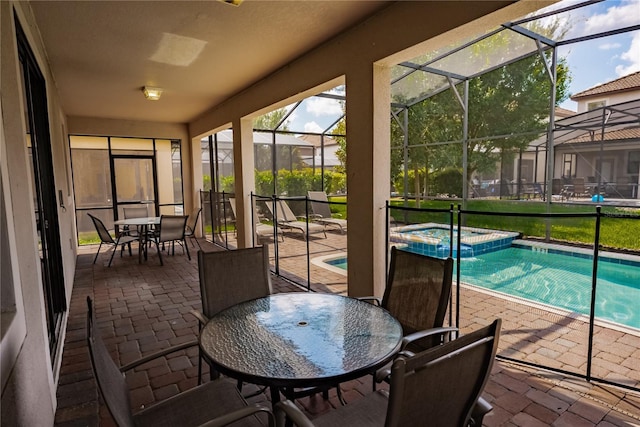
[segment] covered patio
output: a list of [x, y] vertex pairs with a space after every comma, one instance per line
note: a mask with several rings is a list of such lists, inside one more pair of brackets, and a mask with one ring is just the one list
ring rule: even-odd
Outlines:
[[[350, 252], [348, 277], [322, 272], [329, 284], [313, 286], [315, 291], [360, 295], [383, 294], [386, 268], [385, 207], [390, 191], [390, 84], [393, 66], [424, 51], [433, 51], [554, 2], [470, 2], [463, 8], [458, 2], [315, 2], [249, 2], [238, 9], [218, 2], [66, 2], [0, 1], [2, 68], [0, 98], [0, 264], [2, 268], [2, 423], [9, 425], [112, 425], [93, 380], [85, 340], [85, 297], [94, 297], [99, 328], [119, 366], [159, 348], [197, 338], [197, 323], [188, 310], [200, 307], [197, 262], [180, 255], [167, 258], [164, 267], [153, 256], [143, 264], [135, 257], [117, 257], [110, 269], [104, 256], [93, 266], [94, 246], [79, 245], [79, 201], [74, 193], [73, 162], [69, 142], [71, 136], [105, 137], [110, 151], [114, 137], [167, 140], [180, 156], [169, 182], [158, 184], [181, 197], [166, 203], [176, 212], [189, 212], [198, 207], [198, 195], [203, 188], [201, 138], [232, 127], [234, 188], [239, 211], [234, 248], [252, 245], [253, 224], [248, 203], [255, 186], [252, 121], [260, 115], [336, 86], [348, 84], [349, 126], [349, 234], [328, 236], [323, 246]], [[484, 396], [494, 405], [488, 425], [637, 425], [640, 402], [635, 394], [498, 361]], [[515, 333], [503, 335], [501, 353], [516, 352], [537, 363], [548, 359], [578, 369], [584, 362], [584, 324], [578, 321], [549, 322], [544, 312], [467, 289], [458, 303], [465, 332], [501, 316]], [[134, 406], [140, 409], [196, 384], [196, 349], [142, 367], [128, 378]], [[594, 333], [600, 343], [598, 375], [623, 379], [638, 387], [638, 336], [598, 329]], [[280, 253], [290, 275], [301, 275], [298, 242], [293, 239], [292, 251]], [[299, 401], [312, 416], [335, 407], [336, 401], [310, 398]], [[368, 378], [344, 385], [346, 400], [355, 400], [371, 390]], [[130, 145], [117, 155], [121, 160], [142, 157], [154, 165], [159, 150], [142, 153]], [[274, 276], [277, 292], [305, 290]], [[164, 86], [163, 100], [150, 100], [147, 89]], [[116, 197], [116, 179], [105, 185], [105, 199]], [[105, 207], [109, 219], [118, 219], [118, 208]], [[219, 250], [204, 241], [207, 250]], [[156, 203], [154, 214], [163, 213]]]
[[[190, 261], [178, 251], [174, 257], [165, 257], [165, 266], [161, 268], [153, 252], [146, 264], [138, 264], [137, 257], [117, 256], [111, 268], [106, 268], [107, 256], [101, 255], [96, 264], [92, 264], [96, 246], [86, 246], [79, 252], [57, 397], [59, 402], [55, 425], [60, 426], [89, 425], [113, 425], [108, 412], [100, 401], [91, 369], [85, 334], [86, 320], [86, 296], [94, 298], [99, 327], [112, 355], [120, 366], [159, 349], [193, 340], [198, 334], [197, 321], [188, 311], [201, 308], [197, 264], [195, 258]], [[618, 389], [498, 360], [483, 395], [495, 408], [485, 419], [485, 425], [534, 425], [626, 426], [640, 424], [640, 396]], [[548, 314], [540, 310], [526, 310], [514, 303], [467, 290], [461, 294], [461, 313], [466, 330], [486, 324], [499, 315], [507, 324], [522, 323], [520, 335], [502, 335], [499, 354], [508, 354], [514, 347], [525, 353], [532, 338], [545, 344], [531, 356], [541, 358], [558, 354], [562, 345], [557, 338], [567, 328], [581, 329], [578, 322], [560, 325], [550, 324], [546, 330], [547, 337], [528, 337], [526, 325], [538, 325], [548, 321]], [[150, 363], [129, 374], [128, 378], [133, 408], [141, 408], [195, 386], [197, 382], [197, 348], [173, 354], [164, 361]], [[605, 330], [596, 332], [598, 339], [606, 340], [613, 353], [619, 353], [623, 346], [634, 348], [622, 364], [639, 372], [640, 354], [637, 350], [640, 338]], [[340, 405], [333, 390], [327, 402], [319, 395], [301, 399], [297, 402], [311, 418]], [[368, 376], [342, 385], [343, 395], [349, 403], [370, 392], [372, 380]], [[568, 337], [562, 341], [568, 349], [560, 355], [567, 363], [581, 363], [583, 343], [577, 342], [570, 346]], [[303, 292], [307, 290], [273, 274], [274, 292]], [[597, 366], [608, 366], [614, 376], [616, 369], [608, 352], [601, 352]], [[330, 245], [337, 247], [346, 242], [344, 236], [329, 233]], [[340, 288], [313, 283], [318, 292], [340, 292]], [[250, 401], [269, 404], [267, 392], [254, 397]], [[201, 239], [203, 250], [224, 250]], [[285, 259], [295, 259], [296, 247], [284, 246], [295, 252], [280, 254]], [[255, 390], [250, 385], [244, 391]]]

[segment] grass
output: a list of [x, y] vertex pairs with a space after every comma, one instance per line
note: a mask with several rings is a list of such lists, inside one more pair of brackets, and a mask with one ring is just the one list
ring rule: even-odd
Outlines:
[[[468, 214], [464, 216], [467, 226], [521, 232], [525, 237], [545, 238], [548, 222], [550, 226], [550, 235], [552, 240], [589, 245], [593, 244], [595, 237], [595, 218], [570, 217], [549, 219], [528, 217], [516, 217], [473, 214]], [[640, 252], [640, 209], [621, 208], [605, 206], [601, 211], [607, 215], [615, 215], [601, 218], [600, 242], [602, 248]], [[490, 200], [469, 200], [466, 211], [513, 213], [531, 213], [538, 214], [547, 212], [547, 204], [537, 202]], [[432, 222], [449, 223], [449, 213], [420, 212], [401, 211], [403, 202], [397, 199], [391, 201], [391, 215], [410, 223]], [[553, 203], [551, 207], [551, 213], [573, 214], [582, 213], [595, 214], [595, 206], [561, 204]], [[422, 201], [420, 207], [424, 209], [450, 209], [451, 202], [443, 200]], [[100, 243], [98, 234], [94, 231], [79, 233], [79, 245]], [[347, 219], [347, 204], [331, 203], [331, 210], [334, 217]], [[346, 203], [346, 196], [330, 197], [330, 202]], [[234, 226], [229, 224], [226, 231], [234, 231]], [[623, 214], [631, 217], [623, 218], [614, 216]], [[206, 226], [207, 232], [211, 234], [211, 226]], [[453, 210], [457, 209], [456, 203]]]

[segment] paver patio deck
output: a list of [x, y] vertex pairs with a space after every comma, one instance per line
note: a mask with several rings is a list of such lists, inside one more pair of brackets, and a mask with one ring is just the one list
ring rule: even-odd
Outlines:
[[[101, 405], [91, 369], [85, 338], [86, 295], [94, 298], [98, 323], [104, 339], [117, 363], [121, 365], [158, 349], [195, 339], [198, 331], [197, 323], [189, 311], [200, 307], [197, 261], [182, 255], [164, 257], [165, 266], [161, 267], [153, 250], [147, 263], [138, 264], [136, 256], [115, 257], [111, 268], [106, 267], [107, 256], [101, 255], [96, 265], [92, 264], [96, 246], [81, 248], [77, 265], [57, 394], [56, 426], [114, 425], [105, 407]], [[496, 361], [483, 396], [495, 407], [485, 419], [486, 426], [640, 426], [640, 394], [510, 362]], [[505, 300], [466, 287], [461, 294], [461, 323], [464, 332], [488, 323], [497, 316], [504, 318], [500, 354], [576, 372], [584, 368], [587, 330], [580, 319], [570, 319], [513, 301]], [[140, 408], [195, 386], [197, 381], [197, 347], [142, 366], [127, 376], [133, 407]], [[593, 375], [637, 387], [640, 382], [640, 337], [605, 328], [596, 328]], [[280, 273], [304, 282], [307, 277], [306, 242], [288, 236], [278, 248]], [[346, 292], [346, 277], [310, 264], [311, 289], [320, 292]], [[346, 251], [346, 237], [328, 232], [328, 239], [314, 238], [310, 245], [313, 257]], [[328, 402], [319, 395], [299, 400], [298, 404], [312, 417], [336, 407], [339, 403], [333, 391]], [[349, 402], [371, 392], [371, 379], [366, 377], [342, 385], [344, 398]], [[274, 292], [300, 292], [306, 290], [274, 275]], [[251, 400], [268, 404], [267, 394], [260, 394]], [[221, 250], [212, 244], [201, 241], [204, 250]]]

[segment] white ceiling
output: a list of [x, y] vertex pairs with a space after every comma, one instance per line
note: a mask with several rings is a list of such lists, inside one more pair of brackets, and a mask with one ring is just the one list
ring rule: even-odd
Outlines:
[[[31, 2], [65, 112], [70, 116], [77, 116], [187, 123], [208, 109], [281, 67], [302, 54], [361, 21], [387, 5], [389, 1], [305, 0], [287, 1], [247, 0], [238, 7], [213, 0], [197, 1], [37, 1]], [[140, 90], [145, 84], [165, 89], [160, 101], [147, 101]]]

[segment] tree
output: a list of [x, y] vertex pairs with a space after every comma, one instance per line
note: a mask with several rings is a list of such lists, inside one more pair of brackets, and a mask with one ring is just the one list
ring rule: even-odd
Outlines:
[[[467, 166], [469, 179], [473, 171], [493, 171], [498, 161], [508, 161], [546, 129], [549, 117], [551, 84], [544, 62], [549, 62], [550, 51], [546, 51], [543, 58], [537, 53], [469, 80], [468, 125], [468, 151]], [[450, 167], [462, 168], [463, 110], [457, 97], [450, 88], [408, 107], [408, 162], [406, 167], [413, 170], [415, 193], [419, 196], [421, 180], [424, 179], [424, 192], [428, 191], [429, 174]], [[514, 41], [522, 36], [510, 31], [504, 31], [473, 45], [466, 50], [464, 69], [485, 69], [490, 58], [511, 57], [509, 50], [517, 47]], [[565, 60], [561, 59], [557, 66], [556, 93], [556, 106], [567, 98], [570, 74]], [[545, 27], [532, 25], [529, 29], [552, 38], [560, 36], [569, 29], [556, 20]], [[413, 91], [428, 93], [434, 89], [428, 85], [435, 79], [429, 80], [422, 78], [422, 73], [413, 73], [404, 84], [411, 87]], [[404, 140], [404, 131], [396, 119], [392, 119], [392, 147], [402, 147]], [[402, 150], [392, 150], [392, 173], [399, 173], [404, 161]], [[464, 83], [460, 82], [454, 87], [462, 97], [464, 91]], [[406, 105], [410, 101], [405, 97], [396, 97], [394, 101]], [[440, 53], [434, 52], [429, 57], [435, 57]], [[455, 61], [456, 57], [444, 60]], [[402, 121], [402, 113], [397, 117]]]
[[[336, 125], [332, 132], [337, 135], [334, 138], [339, 146], [335, 153], [336, 156], [340, 162], [340, 165], [335, 167], [334, 170], [340, 173], [346, 173], [347, 158], [346, 143], [346, 137], [338, 135], [346, 135], [346, 115], [343, 116]], [[343, 113], [345, 108], [343, 102]]]
[[[281, 123], [286, 116], [287, 116], [288, 112], [285, 108], [281, 108], [265, 114], [254, 119], [253, 128], [257, 130], [275, 130], [277, 126]], [[285, 131], [289, 130], [288, 124], [288, 120], [285, 120], [280, 127], [277, 128], [277, 130]]]

